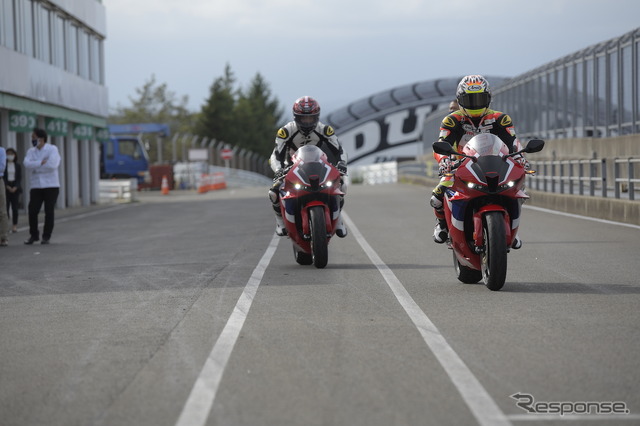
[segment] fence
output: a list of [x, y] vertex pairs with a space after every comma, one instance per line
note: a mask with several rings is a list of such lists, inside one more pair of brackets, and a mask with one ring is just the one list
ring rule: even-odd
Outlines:
[[[602, 159], [530, 161], [532, 168], [536, 173], [529, 178], [526, 186], [539, 191], [563, 194], [597, 196], [608, 198], [613, 194], [613, 198], [633, 200], [639, 199], [636, 191], [640, 191], [640, 173], [640, 158], [626, 158]], [[398, 175], [405, 178], [415, 177], [422, 178], [438, 179], [437, 173], [438, 167], [435, 161], [429, 158], [423, 161], [411, 161], [398, 163]], [[608, 166], [613, 163], [613, 167]]]
[[[604, 159], [530, 161], [533, 170], [537, 172], [529, 182], [529, 186], [533, 189], [548, 192], [564, 194], [608, 197], [613, 189], [613, 197], [617, 199], [625, 198], [631, 200], [636, 200], [636, 191], [635, 184], [640, 183], [640, 179], [634, 178], [637, 174], [635, 169], [640, 162], [640, 158], [618, 158], [610, 160]], [[609, 163], [613, 163], [613, 171], [608, 169]]]

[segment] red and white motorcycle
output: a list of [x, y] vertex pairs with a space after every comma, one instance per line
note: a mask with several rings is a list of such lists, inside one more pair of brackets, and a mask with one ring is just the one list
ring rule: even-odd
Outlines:
[[464, 283], [475, 283], [482, 280], [490, 290], [499, 291], [505, 283], [507, 271], [507, 254], [512, 246], [519, 227], [522, 201], [530, 197], [524, 192], [525, 177], [528, 172], [514, 157], [519, 154], [539, 152], [544, 146], [544, 141], [536, 139], [530, 140], [524, 149], [510, 154], [508, 148], [500, 138], [493, 134], [485, 133], [475, 136], [464, 145], [462, 153], [457, 152], [448, 142], [434, 142], [433, 149], [437, 154], [462, 157], [453, 173], [454, 184], [445, 191], [444, 211], [449, 231], [449, 237], [447, 244], [453, 251], [453, 260], [458, 280]]
[[292, 240], [294, 254], [296, 262], [302, 265], [308, 265], [312, 264], [317, 268], [324, 268], [328, 262], [328, 245], [331, 238], [335, 233], [340, 215], [340, 200], [344, 194], [341, 190], [341, 175], [337, 168], [328, 162], [327, 156], [321, 149], [314, 145], [306, 145], [299, 148], [292, 156], [293, 164], [285, 175], [284, 182], [280, 190], [280, 207], [288, 237]]

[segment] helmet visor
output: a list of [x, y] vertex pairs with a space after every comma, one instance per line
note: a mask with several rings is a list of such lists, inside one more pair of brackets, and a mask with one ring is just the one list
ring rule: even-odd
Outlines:
[[300, 129], [306, 131], [310, 131], [314, 129], [319, 121], [319, 116], [316, 114], [296, 114], [294, 117], [296, 123]]
[[458, 100], [460, 105], [466, 109], [470, 110], [474, 110], [483, 109], [488, 107], [490, 102], [490, 97], [489, 93], [485, 92], [478, 93], [464, 93], [460, 95]]

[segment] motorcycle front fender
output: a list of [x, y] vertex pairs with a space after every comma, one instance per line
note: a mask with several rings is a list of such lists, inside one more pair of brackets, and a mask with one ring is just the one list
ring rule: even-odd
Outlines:
[[310, 235], [309, 218], [309, 209], [315, 206], [319, 206], [323, 207], [325, 217], [325, 221], [328, 235], [333, 235], [332, 229], [333, 230], [331, 217], [330, 210], [326, 204], [322, 202], [314, 200], [305, 205], [301, 210], [302, 229], [304, 235]]
[[488, 212], [498, 211], [503, 215], [507, 240], [508, 244], [511, 240], [511, 228], [510, 224], [511, 222], [510, 217], [507, 211], [503, 206], [495, 204], [490, 204], [481, 207], [478, 211], [474, 212], [473, 219], [474, 228], [473, 235], [474, 243], [476, 247], [480, 247], [484, 246], [483, 233], [483, 217]]

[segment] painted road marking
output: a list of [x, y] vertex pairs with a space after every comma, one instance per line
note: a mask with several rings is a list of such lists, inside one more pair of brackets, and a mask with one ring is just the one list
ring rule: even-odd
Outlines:
[[271, 241], [265, 253], [254, 270], [225, 326], [212, 349], [194, 385], [177, 422], [175, 426], [201, 426], [205, 425], [211, 409], [224, 371], [234, 346], [238, 338], [264, 274], [277, 248], [280, 237], [274, 233]]
[[375, 265], [410, 318], [419, 331], [426, 343], [438, 360], [450, 378], [465, 402], [481, 426], [506, 426], [512, 424], [462, 360], [449, 344], [434, 324], [416, 303], [392, 271], [381, 259], [364, 238], [347, 214], [343, 211], [342, 216], [350, 230], [371, 261]]

